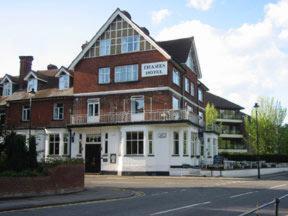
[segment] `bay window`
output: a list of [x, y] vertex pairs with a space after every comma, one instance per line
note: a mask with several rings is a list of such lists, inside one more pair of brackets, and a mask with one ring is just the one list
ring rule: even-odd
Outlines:
[[194, 83], [191, 82], [190, 87], [190, 94], [193, 96], [195, 96], [195, 88]]
[[179, 132], [173, 132], [173, 155], [179, 155]]
[[174, 67], [173, 72], [173, 83], [179, 86], [180, 86], [180, 75], [179, 71], [177, 71]]
[[129, 155], [143, 155], [143, 150], [144, 136], [144, 132], [142, 131], [134, 131], [132, 132], [126, 132], [126, 154]]
[[179, 110], [180, 108], [180, 100], [177, 98], [173, 96], [172, 99], [172, 109], [175, 110]]
[[185, 91], [189, 93], [189, 89], [190, 91], [189, 86], [189, 79], [185, 77]]
[[136, 63], [135, 65], [131, 65], [119, 66], [115, 67], [115, 82], [122, 82], [137, 81], [138, 79], [138, 66]]
[[202, 89], [199, 88], [198, 91], [198, 100], [201, 102], [203, 102], [203, 93]]

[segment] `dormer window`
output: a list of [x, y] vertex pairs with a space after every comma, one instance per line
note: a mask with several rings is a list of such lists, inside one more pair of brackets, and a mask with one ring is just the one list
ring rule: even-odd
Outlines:
[[27, 92], [31, 92], [32, 90], [37, 91], [38, 85], [38, 80], [35, 78], [30, 78], [28, 81], [27, 88]]
[[69, 88], [70, 84], [69, 81], [70, 83], [70, 79], [68, 74], [64, 73], [62, 73], [59, 78], [59, 89], [61, 90]]
[[8, 81], [6, 81], [3, 85], [3, 90], [2, 95], [4, 96], [8, 96], [12, 95], [12, 83]]

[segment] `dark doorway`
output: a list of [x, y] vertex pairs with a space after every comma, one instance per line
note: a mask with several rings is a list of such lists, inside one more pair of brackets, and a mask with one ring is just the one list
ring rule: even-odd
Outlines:
[[86, 144], [85, 149], [85, 170], [86, 172], [90, 172], [99, 173], [101, 170], [101, 145], [95, 144]]

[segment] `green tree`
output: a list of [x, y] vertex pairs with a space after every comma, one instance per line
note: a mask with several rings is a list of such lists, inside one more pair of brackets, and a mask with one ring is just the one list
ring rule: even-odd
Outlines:
[[205, 108], [205, 116], [206, 126], [208, 127], [212, 125], [216, 122], [218, 116], [218, 112], [214, 105], [209, 103], [208, 103]]
[[288, 155], [288, 124], [286, 124], [280, 128], [279, 131], [279, 141], [280, 145], [279, 146], [279, 150], [281, 154], [285, 154]]
[[[282, 107], [280, 102], [273, 98], [265, 97], [261, 97], [259, 100], [258, 116], [259, 136], [259, 154], [270, 154], [279, 152], [280, 147], [279, 132], [287, 113], [287, 109]], [[253, 108], [250, 119], [248, 116], [245, 120], [245, 126], [246, 132], [248, 136], [247, 140], [247, 144], [250, 145], [251, 149], [255, 152], [257, 151], [256, 134], [256, 110]]]

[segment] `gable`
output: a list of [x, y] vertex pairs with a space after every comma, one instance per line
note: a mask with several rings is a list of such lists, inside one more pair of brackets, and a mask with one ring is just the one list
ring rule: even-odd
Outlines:
[[85, 53], [84, 58], [88, 58], [99, 57], [100, 47], [100, 40], [110, 40], [111, 46], [110, 51], [110, 55], [114, 55], [121, 54], [121, 38], [127, 36], [139, 36], [140, 38], [140, 50], [138, 51], [144, 51], [155, 50], [155, 48], [142, 36], [129, 24], [122, 18], [118, 15], [114, 20], [107, 28], [103, 34], [99, 37], [89, 50]]
[[2, 80], [1, 80], [0, 84], [3, 84], [7, 82], [7, 81], [11, 83], [12, 83], [11, 79], [9, 78], [7, 74], [6, 74]]
[[[167, 60], [171, 59], [171, 56], [152, 39], [149, 35], [144, 28], [141, 28], [132, 21], [130, 16], [129, 16], [118, 8], [110, 17], [91, 40], [90, 42], [85, 45], [85, 46], [75, 59], [72, 62], [69, 67], [69, 70], [73, 70], [74, 68], [82, 58], [89, 58], [96, 57], [99, 53], [99, 49], [97, 52], [97, 48], [100, 45], [95, 42], [101, 37], [109, 37], [115, 41], [111, 42], [115, 44], [115, 49], [112, 53], [118, 53], [118, 50], [121, 49], [121, 45], [119, 45], [119, 40], [115, 39], [119, 39], [120, 33], [117, 32], [121, 32], [121, 36], [123, 32], [123, 34], [139, 34], [141, 38], [140, 39], [141, 43], [140, 44], [140, 49], [146, 50], [150, 50], [154, 49], [158, 50], [161, 54], [167, 58]], [[111, 25], [116, 21], [116, 26], [114, 27], [115, 24]], [[121, 30], [122, 31], [118, 31], [118, 29]], [[149, 42], [148, 44], [145, 42]]]

